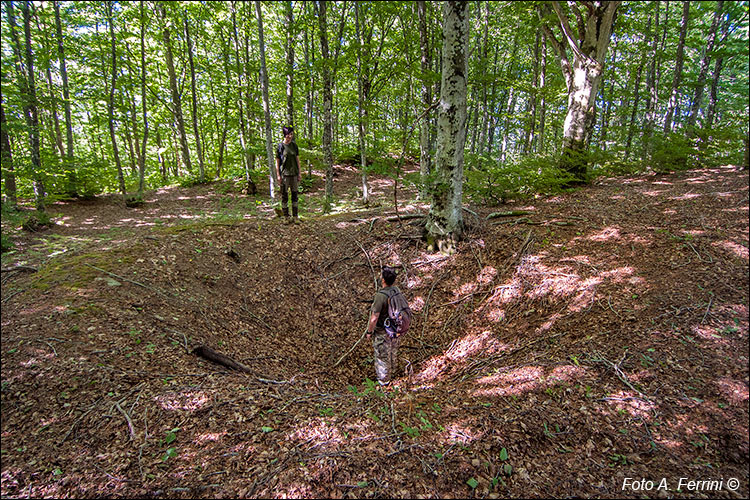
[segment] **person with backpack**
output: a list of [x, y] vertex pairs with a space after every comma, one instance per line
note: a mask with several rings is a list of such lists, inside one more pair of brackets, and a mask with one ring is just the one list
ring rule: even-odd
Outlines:
[[367, 332], [368, 339], [372, 338], [374, 351], [374, 362], [377, 379], [381, 386], [388, 386], [398, 367], [397, 354], [401, 336], [408, 330], [412, 314], [407, 302], [400, 290], [394, 284], [397, 276], [395, 271], [389, 267], [385, 267], [382, 272], [381, 280], [382, 288], [375, 295], [370, 311], [370, 318], [368, 323]]
[[291, 222], [289, 215], [287, 192], [291, 190], [291, 195], [293, 215], [293, 222], [299, 225], [298, 210], [298, 188], [300, 180], [301, 171], [298, 147], [294, 141], [294, 129], [290, 126], [286, 126], [282, 128], [284, 137], [283, 141], [279, 143], [276, 149], [276, 165], [281, 193], [282, 210], [287, 224]]

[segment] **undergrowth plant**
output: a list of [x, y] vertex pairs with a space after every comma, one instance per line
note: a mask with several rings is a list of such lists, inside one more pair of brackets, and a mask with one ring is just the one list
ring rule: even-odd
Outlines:
[[466, 155], [466, 174], [465, 193], [475, 203], [496, 205], [504, 203], [511, 199], [525, 199], [537, 194], [549, 194], [561, 191], [573, 178], [570, 174], [559, 168], [553, 158], [540, 156], [522, 158], [510, 163], [501, 164], [486, 155]]

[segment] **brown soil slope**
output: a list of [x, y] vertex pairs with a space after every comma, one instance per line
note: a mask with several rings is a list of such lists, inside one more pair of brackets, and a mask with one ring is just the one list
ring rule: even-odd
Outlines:
[[[748, 497], [748, 172], [723, 168], [666, 175], [610, 179], [571, 193], [496, 208], [525, 214], [488, 218], [490, 207], [469, 207], [467, 237], [451, 257], [426, 253], [418, 220], [395, 221], [389, 182], [374, 181], [379, 206], [326, 216], [316, 215], [315, 198], [307, 194], [301, 226], [285, 226], [265, 203], [241, 196], [229, 183], [159, 191], [140, 209], [124, 209], [113, 199], [54, 204], [55, 228], [22, 238], [13, 254], [2, 257], [2, 497], [35, 497], [542, 497]], [[334, 367], [362, 335], [378, 269], [384, 264], [395, 265], [416, 316], [401, 348], [402, 371], [396, 388], [383, 393], [373, 386], [372, 348], [362, 342]], [[204, 344], [250, 367], [251, 373], [232, 372], [190, 353]], [[351, 207], [357, 184], [355, 172], [341, 168], [334, 188]], [[399, 208], [402, 214], [426, 209], [415, 204]], [[19, 264], [36, 270], [8, 269]]]

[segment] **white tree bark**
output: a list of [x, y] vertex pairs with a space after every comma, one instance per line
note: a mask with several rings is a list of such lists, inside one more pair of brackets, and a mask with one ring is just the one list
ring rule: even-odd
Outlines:
[[466, 143], [468, 52], [469, 28], [468, 3], [457, 1], [446, 1], [444, 5], [441, 94], [437, 122], [437, 145], [434, 182], [431, 186], [432, 201], [425, 228], [429, 247], [433, 252], [437, 247], [441, 252], [452, 253], [455, 249], [455, 242], [461, 238], [463, 233], [462, 196], [464, 149]]
[[[543, 25], [547, 38], [552, 44], [558, 54], [568, 93], [568, 108], [564, 125], [562, 166], [580, 180], [584, 178], [586, 171], [586, 165], [578, 155], [588, 149], [589, 141], [594, 124], [595, 112], [595, 100], [601, 80], [605, 58], [620, 1], [598, 1], [585, 3], [586, 13], [582, 12], [577, 4], [569, 1], [569, 13], [563, 12], [559, 2], [554, 1], [550, 4], [557, 18], [557, 26], [562, 34], [562, 41], [558, 40], [549, 25]], [[569, 14], [575, 15], [578, 32], [576, 37], [571, 27]], [[568, 56], [568, 50], [572, 51], [572, 63]]]
[[263, 101], [265, 134], [266, 138], [266, 153], [269, 172], [269, 186], [271, 199], [275, 198], [276, 175], [275, 168], [275, 161], [272, 143], [272, 132], [271, 127], [268, 77], [266, 61], [262, 16], [262, 12], [260, 2], [256, 0], [255, 4], [259, 33], [259, 42], [261, 65], [261, 81]]

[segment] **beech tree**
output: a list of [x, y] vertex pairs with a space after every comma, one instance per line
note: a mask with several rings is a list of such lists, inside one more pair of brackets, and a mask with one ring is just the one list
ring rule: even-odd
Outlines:
[[[564, 124], [561, 165], [579, 181], [585, 180], [587, 164], [583, 154], [587, 152], [594, 126], [595, 112], [595, 100], [601, 80], [606, 54], [620, 1], [604, 1], [582, 2], [585, 12], [581, 10], [580, 5], [570, 2], [566, 10], [556, 0], [549, 4], [543, 3], [540, 7], [544, 30], [559, 58], [568, 93], [567, 113]], [[554, 34], [553, 27], [560, 31], [560, 39]], [[552, 22], [550, 11], [554, 11], [556, 22]], [[573, 31], [570, 15], [578, 29]]]
[[455, 243], [463, 236], [462, 196], [464, 157], [464, 150], [466, 139], [466, 107], [467, 93], [469, 21], [468, 14], [468, 4], [460, 1], [446, 1], [443, 7], [443, 32], [441, 88], [437, 122], [437, 148], [434, 180], [430, 189], [432, 197], [431, 204], [425, 228], [429, 247], [451, 254], [455, 249]]

